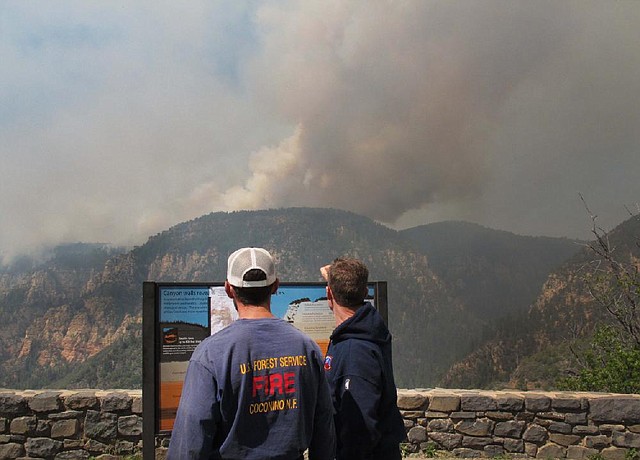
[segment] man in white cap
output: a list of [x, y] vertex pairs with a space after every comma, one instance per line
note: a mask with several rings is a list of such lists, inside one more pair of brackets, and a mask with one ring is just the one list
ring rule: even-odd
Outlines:
[[313, 340], [270, 312], [271, 295], [276, 292], [279, 284], [272, 256], [263, 248], [241, 248], [229, 256], [225, 290], [237, 309], [239, 320], [201, 342], [191, 357], [173, 430], [167, 458], [171, 460], [196, 459], [263, 459], [302, 460], [306, 449], [310, 460], [334, 459], [335, 439], [330, 391], [323, 368], [323, 353]]

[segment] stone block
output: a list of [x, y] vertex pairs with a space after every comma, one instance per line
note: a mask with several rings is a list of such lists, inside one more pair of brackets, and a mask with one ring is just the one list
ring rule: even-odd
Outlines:
[[447, 432], [452, 431], [453, 427], [453, 422], [448, 419], [434, 419], [430, 420], [427, 426], [428, 431], [433, 432]]
[[105, 453], [109, 449], [109, 445], [95, 440], [96, 439], [88, 439], [84, 445], [84, 449], [93, 454], [100, 454]]
[[625, 449], [614, 447], [607, 447], [609, 448], [602, 449], [601, 453], [602, 457], [606, 460], [626, 460], [628, 453], [627, 449]]
[[531, 412], [520, 412], [516, 413], [515, 418], [518, 421], [523, 421], [528, 423], [533, 421], [535, 418], [535, 414]]
[[554, 433], [550, 433], [549, 440], [559, 445], [566, 447], [577, 444], [581, 441], [581, 437], [577, 435], [564, 434]]
[[612, 442], [613, 446], [617, 447], [621, 447], [639, 449], [640, 447], [640, 434], [633, 433], [629, 432], [612, 432]]
[[505, 421], [512, 420], [514, 415], [509, 412], [495, 411], [487, 411], [486, 413], [485, 411], [485, 416], [493, 420], [498, 421]]
[[64, 439], [63, 442], [63, 446], [65, 450], [82, 449], [84, 446], [85, 440], [81, 439]]
[[578, 411], [586, 409], [588, 406], [587, 400], [583, 398], [561, 397], [557, 397], [552, 399], [551, 403], [551, 407], [553, 410], [565, 412], [574, 411]]
[[420, 409], [423, 411], [427, 409], [428, 403], [428, 398], [424, 395], [417, 393], [406, 391], [408, 392], [399, 392], [397, 402], [399, 409], [404, 410], [411, 410], [411, 411]]
[[429, 401], [429, 411], [444, 412], [449, 413], [459, 410], [461, 405], [461, 400], [459, 396], [453, 395], [432, 395]]
[[536, 417], [533, 422], [536, 424], [537, 424], [546, 428], [552, 423], [552, 420], [547, 419], [543, 419]]
[[523, 435], [523, 440], [533, 443], [540, 444], [548, 439], [548, 433], [546, 429], [539, 425], [534, 424], [529, 426], [525, 431]]
[[28, 410], [27, 405], [27, 400], [23, 396], [12, 393], [0, 393], [0, 413], [13, 416], [25, 414]]
[[48, 392], [39, 393], [29, 400], [28, 405], [31, 410], [38, 413], [47, 412], [53, 412], [58, 411], [62, 409], [62, 404], [60, 396], [60, 392], [54, 392], [46, 391]]
[[24, 456], [25, 452], [22, 444], [14, 443], [8, 443], [6, 444], [0, 444], [0, 459], [16, 459], [20, 457]]
[[597, 435], [593, 436], [585, 436], [583, 442], [586, 447], [600, 449], [611, 446], [611, 438], [605, 435]]
[[488, 411], [497, 410], [497, 404], [496, 400], [492, 397], [484, 395], [478, 394], [465, 394], [460, 397], [460, 409], [463, 411]]
[[155, 460], [166, 460], [167, 456], [168, 449], [167, 448], [159, 447], [155, 449]]
[[592, 420], [596, 422], [633, 424], [640, 423], [640, 398], [636, 397], [625, 397], [617, 396], [615, 397], [604, 397], [594, 398], [589, 400], [590, 410], [590, 416]]
[[0, 417], [0, 434], [5, 433], [7, 430], [8, 422], [7, 424], [7, 419]]
[[405, 418], [415, 419], [420, 417], [424, 417], [425, 413], [421, 411], [400, 411], [402, 417]]
[[64, 403], [67, 408], [73, 410], [81, 410], [81, 411], [99, 408], [99, 401], [94, 392], [84, 391], [82, 392], [74, 393], [64, 398]]
[[75, 410], [66, 410], [66, 411], [55, 413], [48, 414], [48, 418], [51, 420], [76, 419], [83, 415], [83, 412]]
[[465, 420], [455, 424], [455, 431], [471, 436], [486, 436], [490, 435], [493, 429], [494, 424], [491, 420], [485, 419], [477, 419], [479, 420], [469, 421]]
[[534, 443], [526, 442], [525, 443], [525, 454], [529, 457], [535, 458], [537, 455], [538, 445]]
[[432, 432], [428, 432], [428, 438], [437, 443], [439, 447], [449, 451], [461, 446], [463, 436], [459, 434], [450, 433]]
[[55, 456], [54, 460], [87, 460], [91, 457], [88, 452], [84, 450], [69, 450], [61, 452]]
[[63, 447], [63, 442], [47, 438], [28, 438], [25, 444], [25, 448], [26, 452], [29, 457], [44, 458], [48, 458], [53, 457], [61, 451]]
[[484, 452], [484, 456], [490, 458], [494, 458], [503, 456], [505, 454], [505, 450], [503, 446], [491, 444], [484, 447], [483, 452]]
[[448, 413], [440, 412], [428, 411], [425, 413], [425, 417], [429, 419], [436, 418], [449, 418], [449, 414]]
[[478, 449], [482, 450], [484, 447], [489, 445], [493, 443], [493, 438], [489, 437], [463, 436], [462, 441], [462, 447], [465, 447], [474, 449]]
[[524, 453], [525, 445], [524, 441], [521, 439], [510, 439], [508, 438], [504, 440], [503, 445], [506, 451], [512, 453]]
[[506, 395], [500, 395], [496, 397], [497, 409], [501, 411], [507, 411], [514, 412], [521, 411], [524, 406], [524, 399], [522, 396], [505, 394]]
[[418, 443], [426, 441], [427, 437], [427, 432], [425, 428], [421, 426], [416, 426], [411, 428], [407, 434], [407, 438], [409, 442], [414, 443]]
[[142, 415], [143, 411], [142, 397], [138, 396], [134, 397], [133, 396], [131, 410], [134, 414]]
[[567, 458], [575, 460], [586, 460], [592, 458], [600, 452], [596, 449], [573, 445], [568, 447], [567, 452]]
[[456, 448], [458, 449], [454, 449], [452, 453], [453, 453], [454, 457], [459, 458], [475, 458], [482, 457], [484, 452], [466, 448]]
[[78, 432], [78, 420], [74, 419], [67, 419], [54, 422], [51, 427], [51, 437], [55, 439], [56, 438], [71, 438], [75, 436]]
[[565, 414], [565, 416], [564, 421], [572, 425], [586, 425], [588, 422], [587, 413], [583, 412], [578, 412], [580, 413], [569, 413]]
[[118, 433], [123, 436], [140, 436], [142, 433], [142, 418], [136, 415], [132, 415], [130, 416], [123, 416], [119, 417], [117, 421], [118, 429]]
[[564, 434], [571, 434], [572, 432], [573, 427], [569, 424], [564, 422], [551, 422], [547, 428], [549, 432], [552, 432]]
[[501, 436], [511, 438], [520, 438], [523, 432], [525, 427], [525, 423], [521, 421], [508, 421], [497, 423], [493, 432], [495, 436]]
[[460, 412], [454, 412], [450, 414], [450, 418], [453, 420], [470, 419], [475, 419], [476, 417], [476, 413], [474, 412], [462, 412], [458, 411]]
[[117, 415], [110, 413], [100, 412], [89, 410], [86, 414], [84, 428], [84, 435], [89, 438], [107, 441], [117, 437]]
[[579, 426], [574, 426], [571, 433], [583, 436], [588, 435], [596, 435], [600, 432], [598, 427], [594, 425], [577, 425]]
[[10, 424], [10, 433], [15, 434], [28, 435], [35, 434], [38, 426], [38, 421], [36, 416], [24, 416], [22, 417], [18, 417], [13, 419]]
[[13, 434], [9, 434], [6, 442], [11, 443], [20, 443], [24, 444], [25, 441], [26, 443], [27, 436], [23, 435]]
[[616, 431], [623, 432], [627, 429], [624, 425], [614, 424], [600, 424], [599, 427], [600, 433], [606, 434], [610, 434]]
[[41, 437], [49, 437], [50, 435], [50, 421], [48, 420], [38, 420], [36, 431], [35, 435]]
[[525, 396], [525, 407], [527, 411], [534, 412], [539, 412], [548, 411], [551, 407], [551, 399], [547, 396], [541, 395], [531, 394]]
[[114, 392], [106, 395], [102, 398], [101, 403], [101, 407], [102, 411], [109, 412], [115, 412], [130, 411], [132, 406], [133, 399], [129, 394], [120, 392]]
[[536, 458], [548, 459], [550, 458], [555, 459], [564, 458], [566, 455], [566, 449], [553, 443], [548, 443], [538, 449], [536, 456]]
[[134, 443], [130, 441], [122, 440], [118, 440], [115, 447], [115, 452], [122, 455], [129, 455], [134, 453], [135, 447]]
[[542, 419], [552, 420], [559, 421], [564, 421], [565, 419], [565, 414], [553, 411], [543, 411], [545, 412], [540, 412], [536, 414], [537, 418]]

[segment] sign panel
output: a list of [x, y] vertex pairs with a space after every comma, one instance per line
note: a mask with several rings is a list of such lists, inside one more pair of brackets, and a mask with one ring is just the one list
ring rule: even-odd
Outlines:
[[187, 366], [192, 353], [200, 342], [210, 335], [210, 288], [206, 286], [161, 286], [158, 291], [159, 301], [159, 331], [161, 339], [159, 362], [160, 386], [159, 390], [160, 430], [171, 430], [177, 410]]
[[[145, 282], [143, 288], [143, 411], [143, 450], [144, 458], [153, 458], [153, 449], [156, 434], [168, 433], [172, 430], [181, 394], [184, 379], [191, 354], [202, 340], [226, 327], [238, 318], [233, 302], [227, 296], [222, 283], [163, 283]], [[271, 310], [274, 315], [289, 322], [316, 341], [325, 355], [327, 350], [330, 336], [335, 327], [335, 321], [326, 297], [326, 283], [281, 283], [278, 290], [271, 298]], [[386, 282], [372, 282], [369, 287], [368, 299], [380, 312], [386, 322]]]

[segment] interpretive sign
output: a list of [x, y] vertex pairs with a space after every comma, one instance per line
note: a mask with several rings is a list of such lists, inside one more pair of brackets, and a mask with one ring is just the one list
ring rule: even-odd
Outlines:
[[[226, 294], [223, 283], [218, 282], [204, 283], [168, 283], [144, 282], [143, 290], [143, 458], [154, 458], [155, 435], [168, 434], [172, 429], [189, 360], [196, 347], [207, 337], [226, 327], [238, 318], [233, 302]], [[281, 283], [278, 290], [271, 298], [271, 310], [274, 315], [289, 322], [316, 341], [324, 354], [328, 347], [330, 335], [335, 327], [335, 319], [328, 305], [325, 283]], [[368, 299], [378, 310], [387, 322], [387, 307], [386, 282], [372, 282], [369, 286]]]

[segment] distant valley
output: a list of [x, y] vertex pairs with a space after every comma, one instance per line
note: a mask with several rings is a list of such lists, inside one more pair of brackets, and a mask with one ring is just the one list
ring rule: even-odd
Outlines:
[[[75, 244], [56, 247], [44, 262], [25, 257], [0, 270], [0, 387], [11, 388], [136, 388], [141, 386], [141, 298], [143, 281], [224, 281], [227, 255], [240, 246], [266, 246], [276, 256], [282, 281], [321, 281], [319, 267], [341, 254], [362, 258], [370, 268], [371, 279], [388, 281], [389, 321], [394, 338], [394, 360], [397, 383], [402, 387], [489, 387], [510, 385], [549, 386], [553, 380], [538, 368], [551, 369], [551, 364], [540, 364], [540, 356], [556, 356], [556, 364], [566, 357], [560, 345], [566, 340], [588, 334], [599, 317], [581, 283], [579, 270], [592, 256], [582, 242], [569, 239], [521, 236], [464, 222], [445, 222], [396, 231], [364, 217], [344, 211], [316, 208], [290, 208], [274, 210], [213, 213], [175, 226], [149, 238], [145, 244], [131, 249], [98, 244]], [[621, 243], [639, 234], [638, 218], [631, 218], [612, 233]], [[555, 347], [553, 353], [542, 353], [549, 346]], [[638, 250], [628, 243], [629, 252]]]

